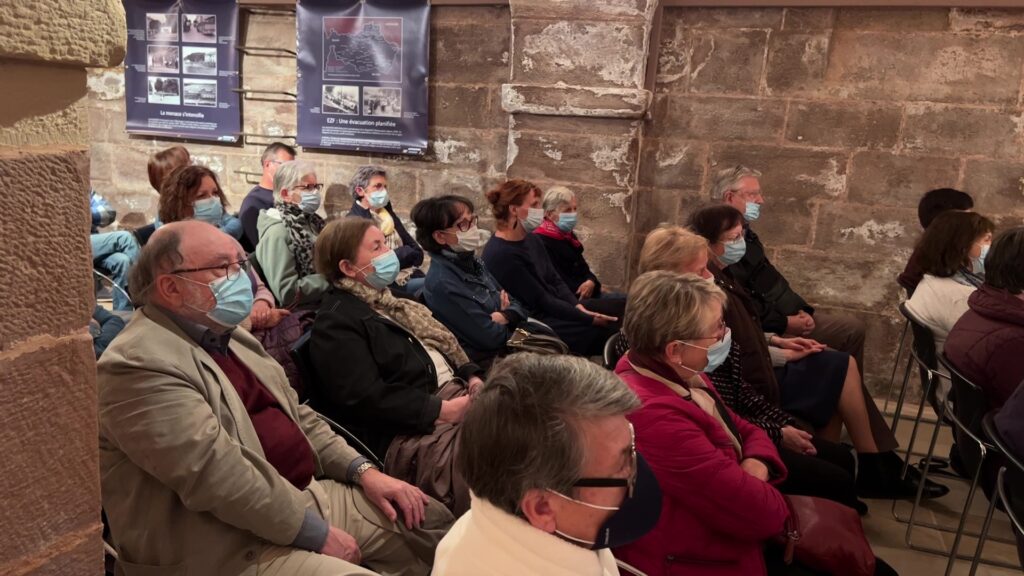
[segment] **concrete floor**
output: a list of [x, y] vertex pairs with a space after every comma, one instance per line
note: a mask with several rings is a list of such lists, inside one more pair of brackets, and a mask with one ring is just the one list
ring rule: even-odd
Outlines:
[[[911, 549], [906, 543], [907, 524], [894, 519], [892, 501], [868, 500], [870, 512], [863, 520], [865, 531], [877, 556], [884, 559], [903, 576], [939, 576], [944, 575], [949, 557]], [[955, 527], [966, 500], [968, 481], [935, 475], [934, 479], [951, 487], [951, 493], [939, 499], [923, 503], [918, 513], [919, 521], [930, 522]], [[989, 538], [986, 542], [983, 557], [1018, 564], [1016, 546], [992, 541], [993, 537], [1012, 541], [1013, 537], [1007, 516], [996, 510]], [[954, 534], [917, 526], [913, 529], [911, 542], [916, 546], [934, 548], [949, 552], [954, 539]], [[979, 488], [968, 518], [968, 531], [977, 533], [981, 526], [989, 503]], [[976, 573], [982, 576], [1018, 576], [1023, 573], [1019, 567], [1014, 569], [997, 567], [981, 564]], [[948, 428], [944, 427], [940, 432], [935, 454], [943, 457], [948, 456], [952, 437]], [[914, 449], [923, 454], [926, 450], [933, 430], [932, 426], [922, 424]], [[897, 435], [903, 448], [908, 445], [913, 421], [903, 419], [897, 427]], [[970, 557], [975, 553], [977, 538], [963, 537], [958, 554]], [[954, 565], [952, 575], [968, 575], [971, 562], [967, 560], [960, 560]], [[912, 502], [898, 502], [895, 511], [905, 520], [910, 514]], [[904, 412], [908, 417], [917, 411], [917, 406], [905, 407]], [[934, 418], [934, 413], [927, 412], [926, 417]], [[919, 457], [914, 456], [912, 462], [918, 461]]]

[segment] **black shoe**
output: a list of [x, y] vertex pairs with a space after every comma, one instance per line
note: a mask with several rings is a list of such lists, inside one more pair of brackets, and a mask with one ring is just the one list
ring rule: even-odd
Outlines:
[[[858, 468], [857, 487], [858, 495], [863, 498], [892, 499], [914, 499], [921, 479], [921, 471], [909, 466], [906, 478], [901, 477], [903, 462], [893, 451], [883, 453], [868, 453], [858, 454]], [[948, 493], [950, 488], [927, 479], [922, 495], [922, 499], [938, 498]]]
[[869, 510], [868, 505], [864, 502], [858, 499], [854, 503], [853, 509], [857, 512], [859, 516], [866, 516]]

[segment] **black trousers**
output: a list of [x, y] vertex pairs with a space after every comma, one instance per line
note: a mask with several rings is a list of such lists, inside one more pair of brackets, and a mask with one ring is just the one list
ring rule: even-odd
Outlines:
[[855, 461], [849, 449], [842, 445], [815, 438], [811, 440], [817, 450], [817, 456], [807, 456], [783, 448], [778, 451], [788, 471], [787, 479], [776, 487], [784, 494], [811, 496], [828, 499], [855, 509], [857, 498], [855, 476]]
[[[816, 571], [802, 565], [795, 561], [789, 565], [785, 564], [783, 557], [784, 551], [782, 547], [770, 543], [765, 549], [765, 559], [768, 576], [832, 576], [824, 572]], [[898, 576], [897, 572], [882, 559], [876, 557], [875, 576]]]

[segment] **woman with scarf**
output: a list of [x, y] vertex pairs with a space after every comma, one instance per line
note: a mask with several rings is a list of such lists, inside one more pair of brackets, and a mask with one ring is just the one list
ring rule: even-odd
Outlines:
[[983, 284], [985, 274], [984, 261], [990, 247], [995, 227], [991, 220], [974, 212], [949, 211], [936, 218], [922, 236], [915, 251], [920, 268], [924, 275], [907, 304], [909, 311], [923, 324], [929, 328], [935, 338], [936, 352], [941, 353], [948, 335], [953, 326], [968, 309], [968, 298]]
[[[347, 216], [328, 225], [317, 241], [316, 268], [330, 284], [313, 325], [310, 356], [317, 377], [310, 395], [313, 408], [343, 424], [383, 460], [396, 436], [431, 436], [440, 425], [458, 426], [469, 404], [471, 396], [481, 384], [482, 369], [470, 360], [454, 335], [433, 317], [429, 309], [413, 300], [395, 297], [388, 289], [401, 269], [395, 251], [389, 247], [382, 232], [369, 220]], [[466, 384], [470, 395], [442, 398], [456, 377]], [[430, 487], [413, 481], [428, 494], [450, 503], [449, 495], [432, 493]], [[432, 467], [443, 469], [451, 463], [421, 463], [421, 468]]]
[[318, 183], [314, 165], [305, 161], [299, 160], [282, 163], [274, 176], [275, 207], [260, 212], [257, 223], [259, 238], [255, 251], [256, 261], [268, 286], [281, 306], [287, 308], [315, 305], [328, 285], [314, 268], [314, 246], [318, 235], [325, 226], [324, 220], [316, 213], [321, 204], [322, 184]]
[[562, 279], [581, 301], [585, 299], [597, 299], [606, 300], [594, 309], [600, 312], [619, 317], [625, 312], [625, 298], [622, 294], [603, 292], [601, 283], [592, 271], [583, 255], [584, 247], [574, 231], [579, 221], [577, 197], [571, 190], [563, 186], [553, 186], [545, 193], [543, 200], [544, 219], [534, 232], [542, 241], [555, 268]]

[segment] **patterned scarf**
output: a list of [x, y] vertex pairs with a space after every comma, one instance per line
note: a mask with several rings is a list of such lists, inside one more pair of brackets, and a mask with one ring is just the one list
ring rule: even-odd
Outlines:
[[338, 288], [350, 292], [379, 313], [386, 315], [411, 332], [424, 344], [440, 352], [457, 368], [469, 362], [469, 358], [459, 344], [456, 337], [445, 327], [433, 317], [429, 309], [413, 300], [397, 298], [387, 289], [378, 291], [349, 278], [344, 278], [337, 283]]
[[582, 248], [582, 244], [577, 238], [573, 232], [563, 232], [552, 220], [544, 219], [541, 224], [533, 233], [569, 242], [573, 247], [578, 249]]
[[984, 277], [973, 272], [964, 267], [962, 267], [952, 278], [957, 282], [968, 287], [979, 288], [984, 282]]
[[315, 243], [317, 236], [325, 226], [325, 221], [319, 215], [304, 212], [299, 205], [278, 200], [275, 203], [275, 207], [281, 214], [283, 223], [288, 230], [297, 271], [301, 278], [315, 273], [313, 256]]

